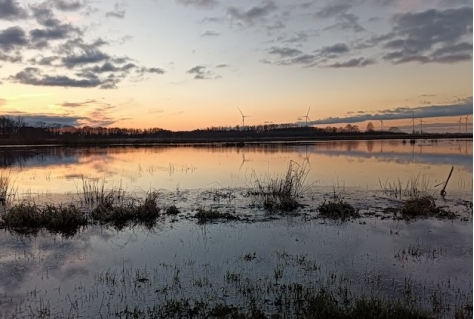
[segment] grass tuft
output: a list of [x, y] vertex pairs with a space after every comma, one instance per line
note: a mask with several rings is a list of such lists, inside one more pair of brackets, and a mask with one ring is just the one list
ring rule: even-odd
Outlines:
[[0, 216], [0, 224], [3, 226], [21, 233], [30, 232], [34, 232], [42, 228], [44, 228], [51, 232], [70, 236], [75, 234], [81, 227], [87, 225], [87, 217], [73, 205], [65, 206], [59, 205], [61, 206], [46, 205], [45, 207], [41, 207], [33, 203], [20, 203], [20, 204], [13, 206]]
[[264, 180], [261, 180], [254, 175], [253, 182], [253, 188], [249, 193], [258, 199], [266, 210], [271, 211], [292, 211], [296, 209], [301, 205], [298, 202], [297, 198], [301, 196], [306, 188], [305, 183], [309, 170], [306, 161], [301, 165], [295, 162], [291, 161], [288, 166], [286, 173], [284, 175], [271, 178], [269, 177]]
[[344, 220], [352, 218], [357, 218], [361, 216], [356, 209], [350, 204], [343, 200], [343, 198], [338, 194], [334, 193], [334, 194], [331, 200], [327, 201], [326, 200], [321, 204], [318, 207], [319, 212], [321, 217], [333, 219]]
[[427, 217], [450, 218], [454, 218], [457, 216], [452, 212], [446, 211], [436, 206], [435, 202], [433, 197], [429, 196], [423, 196], [421, 197], [415, 197], [405, 200], [399, 210], [402, 216], [409, 218], [422, 217]]
[[193, 217], [197, 218], [199, 223], [205, 223], [210, 221], [219, 219], [234, 220], [238, 220], [239, 218], [229, 213], [222, 213], [214, 209], [212, 209], [198, 208], [197, 213]]
[[156, 220], [160, 215], [160, 209], [157, 202], [157, 194], [154, 192], [149, 192], [145, 198], [144, 202], [137, 205], [134, 201], [125, 204], [123, 203], [116, 205], [111, 197], [107, 197], [96, 207], [92, 210], [90, 215], [92, 219], [102, 224], [110, 224], [119, 229], [121, 229], [130, 223], [141, 224], [151, 228], [156, 224]]
[[179, 209], [174, 205], [172, 205], [168, 207], [167, 208], [165, 211], [165, 214], [170, 215], [177, 215], [181, 213]]

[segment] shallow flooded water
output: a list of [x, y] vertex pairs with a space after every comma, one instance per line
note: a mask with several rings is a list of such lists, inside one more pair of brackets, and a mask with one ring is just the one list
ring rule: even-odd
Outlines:
[[300, 164], [307, 163], [309, 170], [306, 182], [318, 186], [354, 186], [369, 190], [380, 190], [380, 184], [400, 181], [404, 183], [418, 175], [420, 184], [429, 189], [445, 181], [451, 168], [455, 167], [447, 191], [472, 192], [472, 140], [420, 140], [414, 145], [397, 140], [376, 141], [337, 141], [278, 144], [247, 144], [243, 147], [201, 146], [105, 147], [69, 148], [48, 147], [28, 148], [12, 151], [0, 150], [0, 162], [4, 171], [10, 172], [19, 197], [27, 195], [66, 193], [73, 194], [82, 191], [82, 178], [100, 179], [110, 187], [120, 187], [128, 191], [156, 189], [199, 189], [215, 187], [247, 187], [253, 175], [260, 177], [284, 174], [291, 160]]
[[[165, 207], [174, 203], [182, 212], [176, 216], [161, 216], [153, 229], [133, 225], [120, 230], [109, 227], [89, 226], [70, 238], [44, 231], [26, 237], [0, 228], [0, 318], [23, 317], [99, 318], [154, 317], [148, 312], [172, 301], [204, 301], [210, 305], [224, 303], [245, 310], [250, 303], [259, 304], [266, 314], [278, 313], [284, 317], [296, 317], [281, 306], [287, 288], [294, 283], [309, 289], [330, 289], [342, 300], [370, 296], [394, 300], [423, 309], [434, 309], [437, 317], [450, 319], [456, 310], [472, 303], [473, 262], [472, 195], [472, 141], [425, 141], [412, 145], [396, 141], [339, 141], [297, 144], [251, 144], [240, 148], [215, 146], [74, 148], [42, 148], [4, 153], [3, 162], [17, 188], [17, 200], [60, 201], [76, 200], [82, 190], [82, 178], [93, 178], [104, 181], [106, 187], [120, 187], [127, 192], [139, 194], [151, 189], [159, 189], [159, 202]], [[256, 205], [247, 193], [253, 179], [283, 174], [291, 161], [308, 167], [305, 192], [299, 200], [302, 206], [292, 215], [270, 214]], [[403, 183], [418, 177], [418, 186], [434, 196], [437, 204], [455, 211], [462, 217], [453, 220], [429, 218], [408, 221], [384, 218], [383, 209], [399, 201], [382, 192], [382, 185], [399, 181]], [[344, 222], [318, 218], [317, 206], [335, 192], [355, 206], [363, 217]], [[200, 223], [193, 217], [199, 207], [210, 207], [239, 216], [241, 220]], [[453, 165], [454, 170], [448, 185], [446, 199], [439, 198], [439, 190]]]

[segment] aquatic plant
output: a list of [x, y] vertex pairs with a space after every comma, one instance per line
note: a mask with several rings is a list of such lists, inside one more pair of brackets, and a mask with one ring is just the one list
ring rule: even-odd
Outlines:
[[407, 218], [424, 217], [450, 218], [455, 218], [456, 216], [453, 212], [447, 211], [443, 209], [436, 206], [435, 202], [433, 197], [429, 196], [423, 196], [421, 197], [414, 197], [407, 199], [403, 201], [401, 206], [398, 211], [402, 216]]
[[334, 192], [330, 200], [324, 200], [318, 207], [319, 212], [320, 216], [326, 218], [344, 220], [351, 218], [356, 218], [361, 216], [356, 209], [350, 204], [344, 201], [341, 195]]
[[195, 213], [194, 218], [197, 218], [199, 223], [205, 223], [209, 221], [221, 219], [230, 220], [238, 220], [239, 218], [229, 213], [222, 213], [215, 209], [208, 209], [201, 207], [197, 209], [197, 213]]
[[379, 177], [379, 184], [383, 194], [387, 196], [395, 198], [410, 197], [417, 197], [424, 196], [428, 195], [429, 185], [429, 179], [426, 179], [423, 175], [420, 179], [420, 174], [416, 175], [418, 176], [413, 176], [404, 183], [398, 178], [397, 181], [391, 182], [387, 180], [383, 184]]
[[93, 220], [98, 222], [101, 224], [110, 224], [120, 229], [131, 223], [144, 225], [148, 227], [153, 227], [156, 222], [156, 220], [160, 215], [161, 208], [158, 206], [157, 199], [158, 195], [154, 192], [149, 192], [146, 196], [143, 203], [136, 204], [136, 201], [132, 201], [125, 203], [115, 204], [111, 197], [105, 197], [101, 203], [91, 211], [90, 215]]
[[177, 215], [181, 212], [180, 211], [175, 205], [170, 205], [172, 206], [167, 207], [165, 211], [165, 214], [170, 215]]
[[262, 180], [256, 177], [254, 172], [251, 184], [252, 186], [249, 194], [255, 197], [264, 208], [269, 211], [292, 211], [299, 207], [300, 205], [297, 199], [302, 195], [307, 187], [305, 183], [309, 170], [307, 162], [303, 162], [301, 165], [293, 161], [290, 161], [286, 173], [280, 176], [272, 177], [267, 177]]
[[11, 172], [5, 173], [7, 172], [2, 171], [0, 174], [0, 202], [4, 205], [8, 203], [10, 203], [14, 200], [16, 196], [17, 190], [14, 186], [14, 182], [12, 181], [12, 177]]
[[32, 203], [21, 203], [11, 207], [0, 216], [0, 225], [21, 233], [33, 233], [43, 228], [54, 233], [60, 233], [64, 235], [73, 235], [83, 226], [87, 225], [87, 217], [72, 204], [67, 206], [59, 205], [60, 206], [48, 205], [42, 207]]

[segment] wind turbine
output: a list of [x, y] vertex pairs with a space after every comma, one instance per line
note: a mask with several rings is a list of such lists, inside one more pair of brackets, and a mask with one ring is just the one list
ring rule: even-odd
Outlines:
[[423, 118], [418, 118], [416, 119], [420, 121], [420, 134], [424, 133], [423, 132], [422, 128], [423, 122], [424, 121]]
[[244, 129], [245, 125], [245, 117], [251, 117], [249, 116], [244, 115], [242, 111], [241, 112], [240, 108], [237, 107], [240, 113], [241, 113], [242, 119], [242, 129]]
[[383, 131], [383, 124], [384, 120], [379, 120], [381, 123], [381, 131]]
[[309, 107], [306, 115], [304, 116], [299, 116], [306, 119], [306, 128], [308, 125], [308, 120], [310, 121], [309, 115], [310, 109], [310, 107]]
[[414, 136], [415, 132], [415, 114], [413, 111], [413, 117], [411, 121], [408, 123], [413, 123], [413, 129], [412, 133]]
[[459, 125], [459, 134], [461, 131], [462, 117], [461, 115], [458, 121]]
[[466, 134], [468, 131], [468, 125], [469, 119], [469, 115], [466, 115], [465, 120]]

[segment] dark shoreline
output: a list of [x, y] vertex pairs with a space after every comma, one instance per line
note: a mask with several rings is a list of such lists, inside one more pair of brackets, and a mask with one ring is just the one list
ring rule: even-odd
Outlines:
[[174, 146], [197, 145], [213, 145], [218, 144], [225, 147], [241, 147], [247, 144], [285, 144], [306, 143], [332, 141], [353, 141], [376, 140], [396, 140], [405, 141], [408, 143], [413, 139], [415, 144], [417, 140], [436, 140], [440, 139], [447, 140], [472, 140], [474, 134], [425, 134], [421, 135], [403, 134], [362, 134], [341, 134], [318, 136], [319, 135], [297, 136], [281, 136], [217, 137], [210, 138], [196, 137], [176, 137], [154, 138], [113, 138], [85, 137], [69, 139], [61, 138], [52, 138], [32, 140], [20, 139], [6, 139], [0, 140], [0, 150], [11, 149], [22, 149], [32, 147], [51, 147], [64, 146], [68, 147], [81, 146]]

